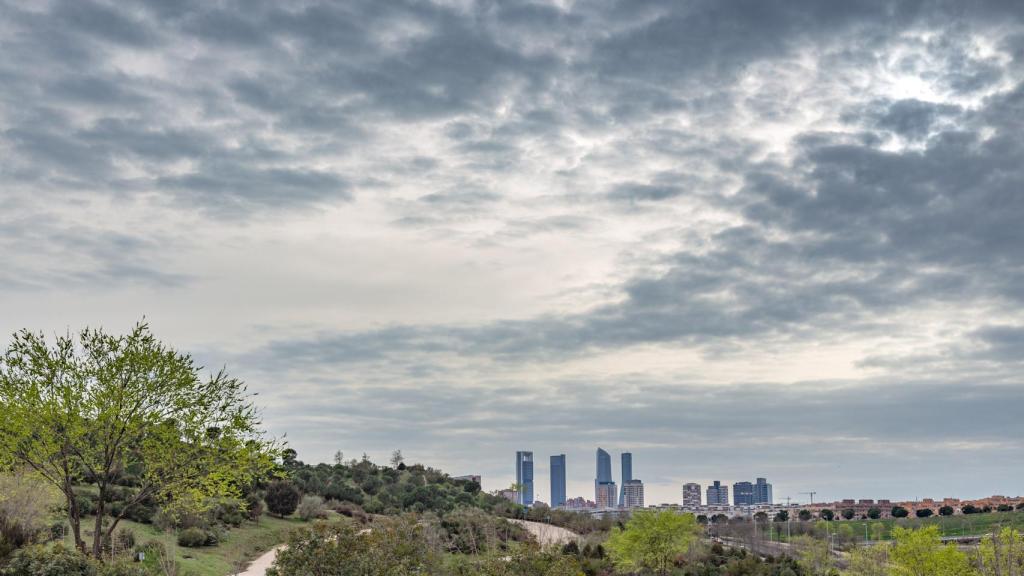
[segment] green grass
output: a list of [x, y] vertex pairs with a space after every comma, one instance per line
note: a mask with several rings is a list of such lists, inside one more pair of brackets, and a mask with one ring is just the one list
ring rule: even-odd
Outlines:
[[[197, 548], [184, 548], [177, 545], [175, 534], [161, 531], [154, 526], [127, 521], [119, 522], [117, 530], [126, 527], [134, 533], [137, 545], [152, 541], [160, 541], [168, 551], [173, 550], [183, 573], [198, 576], [224, 576], [238, 572], [251, 561], [285, 540], [290, 531], [307, 523], [296, 518], [281, 519], [265, 515], [258, 524], [246, 522], [241, 526], [228, 531], [223, 541], [217, 546]], [[83, 520], [83, 536], [88, 546], [92, 540], [93, 516]], [[69, 534], [66, 538], [66, 545], [73, 546], [73, 539]]]

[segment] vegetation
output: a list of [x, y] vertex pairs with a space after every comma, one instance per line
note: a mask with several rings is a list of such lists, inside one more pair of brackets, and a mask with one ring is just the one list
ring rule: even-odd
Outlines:
[[300, 491], [291, 481], [285, 480], [281, 480], [271, 483], [268, 487], [264, 498], [269, 512], [280, 517], [288, 516], [295, 512], [299, 503], [301, 495]]
[[[95, 490], [92, 556], [100, 557], [104, 543], [134, 508], [156, 502], [200, 505], [210, 496], [234, 496], [270, 466], [271, 446], [261, 439], [255, 409], [249, 401], [243, 384], [222, 371], [205, 380], [200, 377], [201, 370], [188, 355], [177, 352], [156, 340], [145, 324], [138, 324], [128, 335], [116, 336], [87, 328], [75, 336], [58, 337], [51, 346], [41, 334], [19, 331], [0, 362], [0, 462], [10, 462], [30, 469], [63, 494], [76, 549], [85, 550], [81, 523], [84, 516], [78, 488], [85, 485]], [[108, 506], [116, 492], [124, 499], [119, 510]], [[130, 485], [130, 490], [122, 490], [117, 483]]]
[[626, 525], [614, 531], [607, 541], [606, 546], [616, 568], [629, 572], [653, 572], [657, 574], [667, 574], [675, 559], [687, 552], [702, 531], [693, 514], [679, 514], [671, 511], [659, 512], [639, 510], [633, 513]]

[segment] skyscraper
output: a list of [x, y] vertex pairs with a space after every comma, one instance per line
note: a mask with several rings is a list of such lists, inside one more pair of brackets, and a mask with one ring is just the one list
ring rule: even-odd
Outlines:
[[733, 501], [735, 506], [749, 506], [755, 504], [754, 495], [754, 486], [752, 483], [744, 481], [745, 482], [738, 482], [733, 484]]
[[706, 502], [708, 506], [729, 506], [729, 491], [728, 486], [723, 486], [720, 481], [716, 480], [713, 484], [708, 486], [706, 490]]
[[597, 502], [599, 507], [616, 507], [616, 495], [615, 484], [612, 478], [611, 463], [611, 459], [609, 453], [598, 447], [596, 455], [595, 501]]
[[624, 501], [626, 484], [633, 479], [632, 474], [632, 454], [628, 452], [621, 453], [621, 480], [622, 482], [619, 497], [619, 502], [620, 506], [626, 507]]
[[532, 506], [534, 499], [534, 484], [533, 455], [532, 451], [518, 451], [516, 454], [516, 474], [517, 496], [517, 503], [527, 506]]
[[754, 487], [754, 504], [773, 504], [772, 484], [766, 482], [766, 478], [757, 478]]
[[683, 497], [683, 501], [682, 502], [683, 508], [693, 510], [699, 508], [701, 505], [701, 485], [694, 483], [688, 483], [683, 485], [682, 493]]
[[623, 483], [623, 496], [620, 502], [621, 507], [626, 508], [644, 508], [644, 487], [641, 480], [637, 479], [632, 479]]
[[551, 506], [555, 507], [564, 506], [566, 498], [566, 479], [565, 454], [550, 457]]

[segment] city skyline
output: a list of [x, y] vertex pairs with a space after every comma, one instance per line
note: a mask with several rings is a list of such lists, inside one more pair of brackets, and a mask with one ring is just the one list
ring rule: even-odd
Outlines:
[[164, 2], [153, 0], [0, 1], [0, 336], [25, 329], [51, 337], [91, 325], [121, 335], [144, 318], [160, 341], [246, 383], [266, 435], [293, 448], [307, 461], [332, 462], [335, 452], [387, 462], [392, 451], [455, 475], [480, 474], [488, 491], [511, 484], [510, 455], [527, 447], [537, 455], [535, 493], [549, 499], [548, 456], [566, 453], [567, 496], [594, 494], [594, 446], [631, 454], [648, 502], [676, 502], [683, 482], [773, 480], [776, 501], [814, 490], [820, 498], [977, 497], [1024, 492], [1024, 422], [1013, 408], [1024, 401], [1024, 3], [933, 0], [689, 0], [471, 0]]

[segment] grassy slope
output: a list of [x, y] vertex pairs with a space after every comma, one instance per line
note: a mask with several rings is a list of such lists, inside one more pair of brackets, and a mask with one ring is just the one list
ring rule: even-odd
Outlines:
[[[135, 535], [137, 544], [155, 540], [163, 543], [166, 549], [175, 551], [175, 556], [184, 572], [198, 576], [223, 576], [236, 573], [249, 562], [268, 550], [285, 541], [287, 535], [291, 530], [304, 524], [301, 520], [294, 518], [279, 519], [275, 517], [263, 516], [258, 525], [247, 521], [241, 527], [231, 529], [223, 541], [216, 547], [184, 548], [177, 546], [175, 534], [163, 532], [152, 526], [122, 520], [117, 528], [126, 527], [132, 530]], [[84, 536], [88, 544], [92, 540], [91, 516], [87, 527], [83, 522]], [[66, 540], [68, 545], [73, 545], [70, 535]]]

